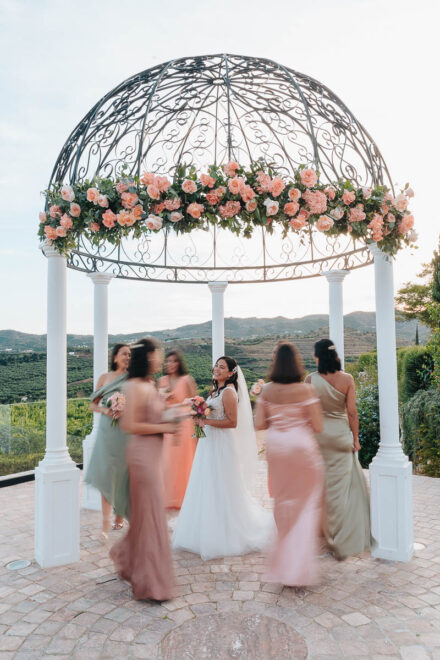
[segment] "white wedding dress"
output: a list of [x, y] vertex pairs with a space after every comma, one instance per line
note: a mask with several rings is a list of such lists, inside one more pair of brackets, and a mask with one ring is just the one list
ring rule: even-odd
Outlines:
[[[257, 450], [254, 430], [247, 427], [240, 437], [240, 419], [237, 429], [224, 429], [207, 426], [203, 427], [207, 436], [199, 439], [188, 485], [179, 516], [175, 525], [172, 543], [174, 549], [186, 550], [200, 555], [203, 560], [233, 555], [240, 555], [265, 549], [270, 539], [274, 525], [272, 513], [264, 509], [251, 496], [246, 485], [246, 472], [253, 460], [256, 468]], [[226, 419], [222, 400], [225, 389], [217, 396], [207, 398], [207, 402], [212, 409], [210, 419]], [[246, 448], [242, 451], [236, 449], [241, 437]], [[248, 394], [246, 388], [244, 394], [250, 407]], [[239, 405], [238, 416], [240, 418], [240, 410], [244, 407]], [[231, 386], [227, 387], [236, 394], [235, 389]], [[245, 382], [240, 370], [240, 378]], [[240, 464], [242, 458], [245, 464]]]

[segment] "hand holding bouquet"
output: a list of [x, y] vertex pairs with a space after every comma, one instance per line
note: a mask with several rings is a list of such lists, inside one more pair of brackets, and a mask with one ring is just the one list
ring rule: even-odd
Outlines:
[[257, 396], [260, 394], [265, 383], [263, 379], [258, 379], [252, 386], [250, 390], [250, 394], [253, 396]]
[[110, 410], [111, 418], [111, 422], [112, 426], [116, 425], [118, 421], [124, 410], [126, 401], [124, 394], [119, 392], [115, 392], [107, 401], [107, 406]]
[[198, 439], [206, 436], [206, 435], [203, 429], [204, 422], [210, 413], [211, 409], [206, 402], [201, 396], [196, 396], [189, 399], [185, 400], [185, 403], [189, 404], [195, 423], [195, 431], [194, 436]]

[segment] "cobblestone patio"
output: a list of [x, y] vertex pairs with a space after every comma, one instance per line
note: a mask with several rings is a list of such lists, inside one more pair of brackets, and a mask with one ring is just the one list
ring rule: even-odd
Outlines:
[[[405, 564], [374, 560], [366, 555], [339, 563], [329, 557], [322, 558], [322, 585], [312, 589], [292, 589], [260, 582], [264, 557], [257, 554], [205, 562], [190, 553], [176, 553], [176, 570], [180, 595], [171, 602], [158, 605], [133, 601], [129, 586], [115, 577], [107, 548], [98, 541], [100, 513], [87, 511], [81, 512], [81, 561], [74, 565], [44, 570], [34, 563], [22, 570], [10, 571], [4, 566], [13, 559], [33, 559], [33, 482], [0, 489], [0, 504], [2, 512], [0, 551], [0, 659], [74, 658], [79, 659], [113, 658], [190, 659], [244, 658], [248, 660], [274, 658], [358, 658], [419, 660], [440, 657], [440, 480], [414, 476], [415, 540], [427, 547], [417, 550], [412, 561]], [[261, 461], [257, 494], [267, 507], [265, 463]], [[123, 532], [112, 532], [112, 540]]]

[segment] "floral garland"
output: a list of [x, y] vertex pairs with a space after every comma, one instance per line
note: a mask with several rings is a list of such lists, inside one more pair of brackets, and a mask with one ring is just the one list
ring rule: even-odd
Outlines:
[[407, 208], [409, 199], [415, 194], [407, 185], [395, 198], [386, 186], [356, 187], [351, 181], [339, 181], [331, 185], [320, 184], [315, 169], [299, 166], [291, 180], [286, 180], [269, 165], [260, 160], [252, 163], [246, 170], [236, 162], [229, 162], [224, 166], [210, 166], [207, 173], [198, 175], [194, 167], [179, 166], [173, 180], [153, 173], [144, 173], [140, 178], [123, 175], [116, 181], [98, 178], [68, 185], [57, 184], [45, 191], [47, 212], [40, 212], [39, 237], [50, 242], [63, 254], [75, 247], [77, 239], [84, 234], [94, 245], [104, 240], [117, 244], [125, 236], [132, 235], [137, 238], [147, 232], [157, 232], [163, 228], [173, 227], [176, 232], [189, 232], [195, 229], [208, 229], [209, 225], [216, 225], [249, 238], [256, 227], [263, 226], [271, 233], [276, 224], [282, 226], [284, 237], [290, 230], [303, 235], [311, 226], [331, 236], [350, 233], [353, 238], [376, 243], [385, 253], [394, 254], [400, 249], [416, 240], [417, 236], [413, 229], [414, 218]]

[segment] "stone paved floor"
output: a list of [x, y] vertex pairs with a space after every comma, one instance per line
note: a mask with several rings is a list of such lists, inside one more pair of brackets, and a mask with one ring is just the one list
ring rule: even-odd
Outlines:
[[[100, 519], [99, 513], [83, 511], [81, 515], [81, 562], [70, 566], [43, 570], [34, 563], [24, 570], [10, 571], [4, 567], [7, 562], [20, 558], [32, 559], [34, 482], [0, 489], [1, 525], [0, 540], [0, 658], [30, 659], [49, 658], [146, 658], [159, 659], [244, 658], [248, 660], [274, 658], [359, 658], [421, 660], [425, 658], [440, 658], [440, 480], [414, 476], [415, 539], [427, 547], [416, 552], [412, 561], [405, 564], [373, 560], [367, 555], [339, 563], [328, 556], [322, 560], [323, 577], [321, 586], [307, 590], [287, 588], [260, 582], [264, 556], [256, 554], [204, 562], [190, 553], [176, 554], [176, 570], [180, 594], [175, 600], [159, 606], [132, 600], [129, 585], [115, 578], [106, 547], [100, 544], [97, 537]], [[261, 500], [269, 507], [265, 485], [265, 463], [261, 461], [258, 488]]]

